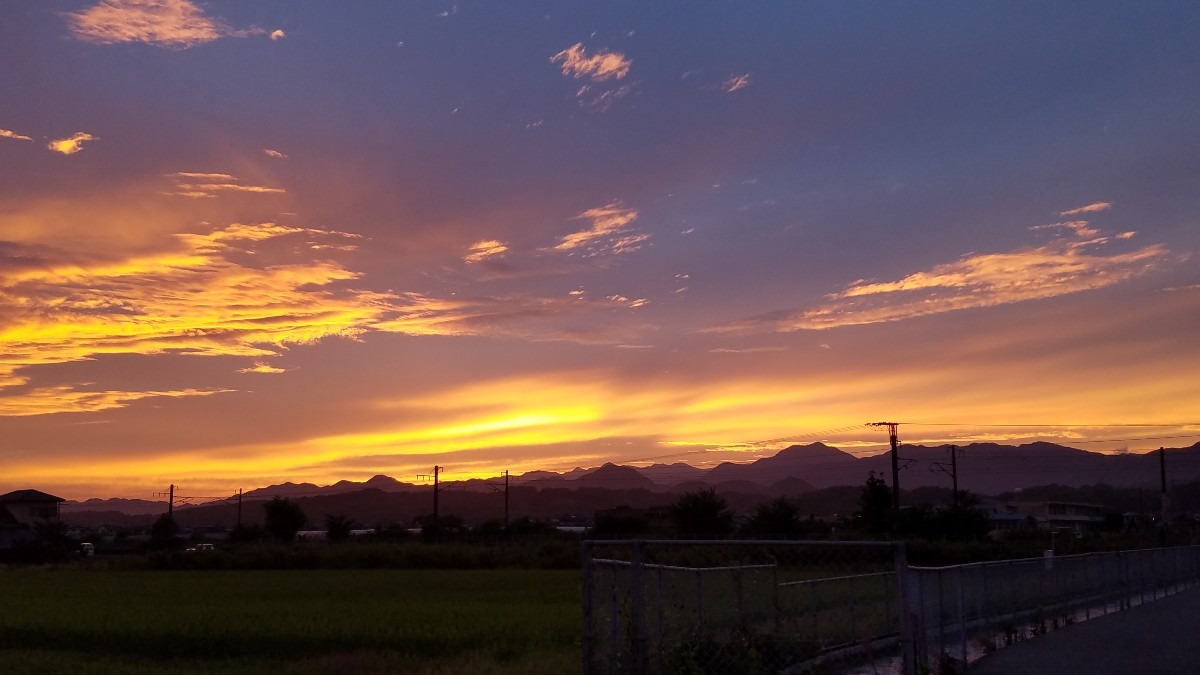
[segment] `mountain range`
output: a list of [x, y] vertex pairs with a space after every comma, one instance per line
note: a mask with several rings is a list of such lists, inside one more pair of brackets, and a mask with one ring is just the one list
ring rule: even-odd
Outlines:
[[[790, 446], [773, 455], [745, 463], [725, 462], [707, 469], [679, 463], [638, 467], [608, 463], [596, 468], [578, 468], [562, 473], [535, 471], [510, 477], [510, 488], [538, 503], [537, 508], [519, 513], [544, 517], [584, 513], [619, 505], [654, 506], [671, 500], [669, 495], [712, 486], [736, 507], [779, 496], [793, 496], [833, 486], [861, 486], [872, 471], [891, 483], [890, 453], [861, 456], [821, 443]], [[1074, 487], [1099, 484], [1123, 487], [1158, 489], [1161, 471], [1159, 454], [1101, 454], [1044, 442], [1016, 446], [977, 442], [957, 448], [958, 487], [986, 496], [1039, 485], [1056, 484]], [[287, 482], [244, 492], [243, 501], [262, 501], [275, 497], [327, 501], [335, 496], [356, 503], [356, 513], [374, 513], [364, 502], [373, 499], [381, 504], [380, 515], [395, 514], [397, 508], [417, 514], [427, 511], [431, 485], [406, 483], [381, 474], [361, 482], [343, 480], [327, 486]], [[903, 445], [899, 450], [901, 489], [952, 486], [950, 446]], [[166, 502], [119, 499], [63, 503], [61, 511], [75, 521], [161, 514], [167, 508]], [[458, 514], [465, 518], [475, 512], [495, 514], [494, 504], [504, 489], [503, 479], [440, 481], [443, 503], [487, 504]], [[1172, 484], [1200, 480], [1200, 442], [1193, 446], [1163, 450], [1166, 472]], [[189, 521], [188, 511], [235, 508], [229, 499], [222, 505], [177, 505], [176, 515]]]

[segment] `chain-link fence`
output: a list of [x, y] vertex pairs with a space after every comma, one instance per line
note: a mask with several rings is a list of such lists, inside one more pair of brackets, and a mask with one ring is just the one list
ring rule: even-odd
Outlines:
[[899, 570], [906, 569], [903, 544], [886, 542], [698, 541], [585, 541], [583, 557], [584, 613], [583, 665], [585, 674], [693, 674], [809, 673], [858, 662], [870, 662], [899, 651], [905, 634], [900, 607]]
[[1196, 584], [1200, 577], [1200, 547], [1194, 546], [1000, 561], [935, 568], [910, 567], [905, 582], [915, 641], [915, 659], [927, 665], [930, 672], [960, 672], [968, 663], [1000, 647], [1070, 624], [1124, 609], [1174, 593]]

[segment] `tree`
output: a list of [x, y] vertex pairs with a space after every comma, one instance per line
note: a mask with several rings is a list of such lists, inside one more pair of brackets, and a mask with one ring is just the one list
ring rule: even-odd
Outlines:
[[168, 514], [162, 514], [153, 522], [150, 532], [152, 545], [158, 548], [165, 548], [176, 544], [176, 535], [178, 531], [178, 527], [172, 516]]
[[676, 529], [680, 535], [704, 538], [714, 538], [726, 535], [731, 532], [733, 525], [733, 515], [724, 499], [718, 495], [713, 488], [684, 492], [671, 507], [671, 516]]
[[265, 530], [272, 537], [285, 542], [290, 542], [294, 540], [298, 532], [307, 522], [307, 517], [301, 508], [290, 500], [285, 498], [276, 497], [263, 505], [266, 518]]
[[328, 541], [335, 542], [345, 541], [350, 537], [353, 526], [353, 522], [350, 518], [340, 515], [328, 515], [326, 518], [326, 536]]
[[863, 487], [858, 501], [859, 509], [854, 515], [856, 520], [864, 529], [872, 534], [878, 535], [886, 533], [891, 529], [894, 517], [892, 506], [892, 490], [883, 479], [872, 471]]
[[799, 518], [797, 507], [782, 496], [770, 502], [764, 503], [758, 505], [752, 518], [746, 526], [746, 531], [758, 535], [792, 538], [798, 536], [802, 528], [802, 524]]

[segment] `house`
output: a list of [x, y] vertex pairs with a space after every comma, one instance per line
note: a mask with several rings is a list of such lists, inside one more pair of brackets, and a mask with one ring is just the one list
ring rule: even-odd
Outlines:
[[10, 549], [20, 543], [34, 539], [37, 535], [35, 527], [41, 523], [57, 521], [59, 517], [59, 506], [65, 499], [33, 489], [16, 490], [0, 496], [0, 550]]
[[1006, 503], [990, 502], [980, 505], [995, 529], [1007, 529], [1035, 525], [1041, 529], [1083, 531], [1100, 527], [1105, 521], [1105, 513], [1102, 505], [1052, 501], [1015, 501]]

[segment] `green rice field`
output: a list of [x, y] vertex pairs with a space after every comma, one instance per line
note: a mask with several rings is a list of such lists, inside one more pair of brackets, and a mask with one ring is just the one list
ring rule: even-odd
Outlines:
[[319, 674], [323, 673], [526, 674], [577, 672], [580, 658], [580, 583], [578, 571], [480, 570], [127, 571], [67, 569], [0, 569], [0, 661], [6, 674], [70, 672], [75, 674], [222, 673]]

